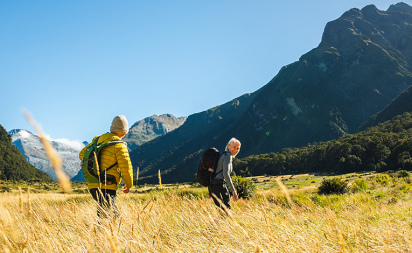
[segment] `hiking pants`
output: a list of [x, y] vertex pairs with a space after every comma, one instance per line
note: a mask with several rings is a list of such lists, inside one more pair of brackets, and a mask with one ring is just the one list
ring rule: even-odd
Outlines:
[[100, 192], [98, 188], [92, 188], [94, 189], [90, 189], [90, 193], [94, 199], [98, 202], [97, 212], [97, 216], [100, 218], [108, 218], [108, 215], [110, 211], [110, 209], [112, 209], [115, 215], [119, 216], [117, 209], [116, 202], [116, 196], [117, 192], [115, 190], [101, 189], [100, 188]]
[[[231, 209], [230, 202], [230, 196], [229, 191], [226, 185], [226, 182], [222, 179], [213, 179], [211, 184], [209, 187], [209, 194], [212, 195], [213, 201], [214, 201], [215, 205], [223, 209], [224, 209], [219, 200], [229, 209]], [[217, 195], [216, 196], [216, 197], [211, 194]]]

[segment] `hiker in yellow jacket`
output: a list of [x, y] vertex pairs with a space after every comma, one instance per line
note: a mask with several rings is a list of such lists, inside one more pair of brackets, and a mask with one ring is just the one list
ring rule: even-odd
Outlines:
[[[123, 191], [124, 193], [128, 193], [133, 185], [133, 171], [126, 143], [116, 143], [116, 144], [102, 148], [99, 158], [99, 162], [100, 172], [113, 165], [112, 169], [107, 170], [106, 182], [96, 183], [88, 183], [89, 190], [93, 198], [97, 201], [99, 205], [97, 213], [99, 217], [106, 217], [105, 213], [112, 207], [116, 215], [118, 216], [116, 202], [117, 189], [122, 177], [125, 183]], [[113, 120], [110, 129], [110, 133], [106, 133], [93, 139], [99, 138], [98, 141], [98, 145], [112, 141], [120, 140], [128, 133], [128, 122], [125, 115], [118, 115]], [[82, 160], [86, 149], [90, 144], [83, 148], [79, 155], [80, 160]]]

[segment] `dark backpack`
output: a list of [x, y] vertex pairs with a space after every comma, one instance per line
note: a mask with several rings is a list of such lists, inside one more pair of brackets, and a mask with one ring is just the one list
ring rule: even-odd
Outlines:
[[210, 148], [202, 154], [201, 160], [199, 166], [197, 173], [197, 181], [203, 186], [208, 186], [212, 183], [211, 182], [216, 175], [216, 171], [218, 163], [219, 157], [220, 159], [221, 153], [215, 148]]
[[92, 183], [111, 184], [116, 184], [116, 178], [112, 175], [106, 174], [106, 172], [115, 166], [117, 162], [104, 170], [100, 172], [99, 163], [99, 158], [101, 150], [105, 147], [119, 143], [125, 143], [121, 140], [112, 141], [99, 145], [98, 146], [98, 141], [99, 137], [96, 137], [90, 146], [86, 148], [83, 158], [81, 166], [82, 166], [82, 172], [84, 176], [86, 182]]

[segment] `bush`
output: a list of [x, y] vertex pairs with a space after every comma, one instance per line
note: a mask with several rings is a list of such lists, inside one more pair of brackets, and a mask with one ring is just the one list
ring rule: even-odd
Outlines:
[[0, 186], [0, 192], [11, 192], [11, 188], [7, 186]]
[[405, 178], [410, 177], [410, 173], [408, 171], [404, 170], [400, 170], [399, 172], [398, 170], [398, 177]]
[[381, 184], [386, 185], [390, 183], [391, 181], [392, 183], [392, 177], [391, 177], [387, 174], [378, 174], [376, 178], [376, 182]]
[[351, 189], [355, 192], [360, 191], [364, 191], [368, 189], [368, 185], [367, 180], [363, 178], [358, 178], [360, 179], [356, 179], [352, 185]]
[[320, 194], [342, 194], [348, 191], [348, 182], [343, 180], [340, 178], [335, 177], [333, 178], [329, 178], [323, 179], [323, 180], [318, 188], [319, 195]]
[[407, 193], [411, 191], [411, 185], [408, 183], [404, 183], [400, 186], [400, 190], [404, 193], [406, 194]]
[[256, 190], [256, 186], [255, 185], [252, 181], [245, 178], [243, 178], [240, 176], [236, 176], [234, 177], [233, 178], [233, 183], [239, 198], [245, 198], [247, 199], [251, 197], [255, 194]]

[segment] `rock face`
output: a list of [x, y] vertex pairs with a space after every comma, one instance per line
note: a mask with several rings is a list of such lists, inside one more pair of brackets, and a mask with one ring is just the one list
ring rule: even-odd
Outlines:
[[379, 11], [373, 4], [361, 9], [352, 9], [345, 13], [338, 19], [327, 24], [320, 45], [301, 57], [298, 61], [283, 68], [275, 78], [266, 85], [252, 103], [231, 133], [243, 141], [241, 156], [279, 151], [286, 147], [300, 147], [312, 142], [331, 140], [358, 131], [360, 125], [386, 106], [404, 90], [412, 84], [412, 24], [412, 15], [407, 13]]
[[0, 124], [0, 180], [38, 180], [47, 182], [52, 180], [50, 176], [36, 168], [32, 164], [28, 163], [21, 153], [12, 143], [12, 138]]
[[407, 4], [401, 2], [394, 5], [390, 5], [390, 6], [387, 11], [390, 12], [397, 12], [412, 13], [412, 7]]
[[393, 6], [387, 11], [381, 11], [371, 4], [361, 9], [351, 9], [336, 20], [329, 22], [326, 26], [319, 46], [304, 55], [296, 62], [282, 68], [272, 80], [258, 91], [201, 113], [190, 115], [184, 125], [174, 131], [145, 144], [132, 151], [131, 156], [133, 165], [140, 168], [142, 182], [156, 182], [156, 174], [159, 169], [163, 172], [162, 180], [166, 182], [174, 182], [191, 181], [196, 170], [202, 151], [213, 146], [221, 150], [231, 137], [236, 137], [243, 142], [239, 157], [263, 153], [276, 152], [287, 147], [299, 147], [314, 142], [331, 140], [358, 131], [359, 127], [372, 116], [384, 108], [402, 92], [412, 84], [412, 15], [409, 11], [410, 6], [402, 3]]
[[[19, 129], [16, 129], [9, 132], [11, 136], [14, 146], [16, 146], [30, 164], [48, 174], [52, 179], [56, 180], [57, 178], [41, 142], [37, 136], [28, 131]], [[79, 172], [80, 168], [80, 162], [78, 155], [81, 150], [85, 145], [81, 142], [65, 140], [61, 139], [62, 140], [52, 140], [51, 143], [62, 160], [63, 171], [71, 178]]]
[[406, 112], [412, 112], [412, 85], [404, 91], [387, 106], [381, 111], [374, 115], [366, 122], [360, 127], [360, 130], [363, 130], [368, 127], [372, 127], [377, 125], [378, 123], [382, 123], [389, 120], [398, 115], [404, 114]]
[[187, 117], [180, 117], [178, 118], [170, 114], [164, 114], [159, 116], [155, 115], [136, 122], [134, 123], [127, 134], [124, 139], [128, 144], [129, 149], [132, 150], [146, 142], [150, 141], [179, 127], [186, 121]]

